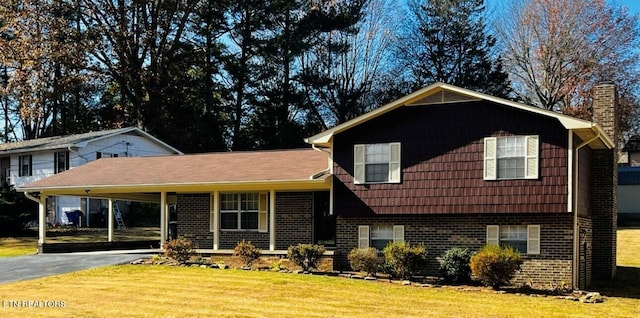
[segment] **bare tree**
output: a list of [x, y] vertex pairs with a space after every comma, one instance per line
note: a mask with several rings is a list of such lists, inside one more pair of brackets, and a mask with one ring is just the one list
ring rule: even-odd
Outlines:
[[372, 91], [376, 86], [378, 81], [391, 65], [393, 43], [396, 38], [397, 22], [398, 13], [395, 1], [385, 0], [373, 0], [368, 2], [363, 9], [364, 15], [360, 22], [352, 29], [343, 29], [327, 33], [310, 51], [300, 59], [304, 70], [305, 88], [308, 95], [316, 103], [311, 103], [311, 111], [320, 121], [323, 128], [344, 122], [361, 114], [376, 106], [372, 98]]
[[[638, 16], [631, 16], [625, 8], [613, 8], [603, 0], [522, 0], [513, 3], [497, 25], [497, 32], [504, 44], [505, 65], [510, 74], [517, 95], [523, 101], [547, 109], [565, 112], [587, 118], [590, 116], [591, 91], [594, 85], [601, 81], [612, 80], [621, 88], [621, 97], [627, 101], [638, 100], [625, 95], [637, 91], [639, 76], [637, 48], [639, 44]], [[626, 107], [629, 112], [635, 107]], [[634, 117], [627, 114], [625, 118]]]

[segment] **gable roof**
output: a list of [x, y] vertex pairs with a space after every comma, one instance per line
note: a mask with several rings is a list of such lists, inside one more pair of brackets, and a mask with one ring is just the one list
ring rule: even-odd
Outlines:
[[360, 116], [310, 137], [304, 139], [306, 143], [321, 147], [331, 147], [333, 136], [375, 118], [401, 107], [420, 106], [458, 102], [485, 100], [508, 107], [557, 119], [566, 129], [572, 130], [583, 140], [590, 140], [594, 138], [600, 140], [591, 146], [597, 148], [613, 148], [614, 143], [604, 132], [600, 126], [595, 123], [544, 109], [477, 92], [444, 83], [437, 82], [433, 84], [398, 99]]
[[70, 147], [84, 147], [90, 142], [118, 135], [129, 134], [142, 136], [155, 142], [166, 148], [171, 152], [178, 154], [182, 154], [182, 152], [151, 135], [136, 127], [127, 127], [123, 128], [97, 131], [80, 134], [33, 139], [15, 142], [0, 144], [0, 154], [7, 154], [31, 152], [60, 149], [66, 149]]
[[40, 192], [49, 195], [65, 194], [90, 196], [101, 193], [124, 193], [169, 191], [173, 192], [188, 191], [211, 191], [217, 189], [224, 191], [231, 191], [235, 189], [300, 188], [316, 189], [328, 188], [328, 155], [324, 152], [311, 149], [297, 149], [292, 150], [236, 152], [230, 152], [172, 156], [103, 158], [38, 181], [22, 186], [18, 190], [24, 192]]

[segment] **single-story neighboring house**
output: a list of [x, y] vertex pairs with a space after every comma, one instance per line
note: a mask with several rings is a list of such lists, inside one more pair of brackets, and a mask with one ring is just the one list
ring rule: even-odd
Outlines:
[[[610, 279], [616, 272], [616, 170], [615, 116], [617, 101], [615, 85], [608, 83], [598, 86], [594, 95], [594, 121], [587, 121], [442, 83], [435, 83], [345, 123], [305, 139], [312, 147], [308, 149], [220, 153], [166, 157], [132, 158], [114, 158], [97, 161], [19, 188], [42, 203], [47, 196], [62, 194], [161, 202], [161, 241], [167, 238], [168, 204], [176, 203], [178, 233], [195, 241], [204, 253], [231, 249], [243, 238], [268, 251], [283, 251], [296, 243], [321, 243], [332, 247], [335, 268], [348, 268], [347, 255], [351, 249], [369, 247], [383, 248], [389, 241], [402, 241], [425, 245], [430, 257], [429, 272], [437, 272], [437, 257], [452, 247], [479, 248], [485, 244], [509, 244], [523, 254], [524, 265], [516, 281], [549, 286], [553, 284], [584, 288], [594, 279]], [[40, 228], [40, 242], [44, 243], [45, 231]]]

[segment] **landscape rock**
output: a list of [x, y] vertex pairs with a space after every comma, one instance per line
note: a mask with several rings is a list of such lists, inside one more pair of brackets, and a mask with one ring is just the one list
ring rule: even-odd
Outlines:
[[600, 303], [604, 302], [604, 298], [597, 292], [591, 292], [579, 298], [580, 302], [585, 303]]

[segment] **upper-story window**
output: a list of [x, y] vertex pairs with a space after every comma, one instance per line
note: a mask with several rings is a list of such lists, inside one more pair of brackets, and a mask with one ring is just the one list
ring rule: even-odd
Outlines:
[[118, 154], [103, 152], [96, 152], [96, 160], [99, 159], [103, 158], [107, 158], [118, 157]]
[[506, 136], [504, 137], [488, 137], [484, 139], [484, 180], [509, 179], [534, 179], [538, 178], [539, 144], [539, 136]]
[[55, 152], [54, 155], [54, 173], [58, 173], [63, 172], [67, 170], [69, 170], [69, 152], [67, 151], [63, 151], [59, 152]]
[[358, 184], [369, 183], [399, 183], [401, 179], [401, 170], [400, 161], [401, 143], [380, 143], [378, 144], [358, 144], [354, 146], [354, 183]]
[[19, 156], [19, 175], [20, 177], [27, 176], [32, 176], [32, 156], [30, 155], [21, 155], [23, 156]]

